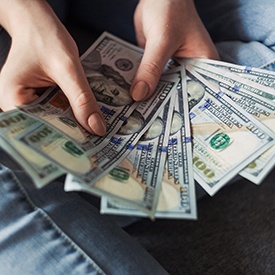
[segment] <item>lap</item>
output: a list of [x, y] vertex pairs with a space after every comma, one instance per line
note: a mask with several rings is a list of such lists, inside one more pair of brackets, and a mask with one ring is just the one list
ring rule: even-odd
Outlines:
[[275, 7], [275, 2], [270, 0], [259, 1], [255, 0], [248, 1], [244, 0], [224, 0], [220, 1], [210, 0], [196, 0], [195, 2], [199, 13], [203, 21], [218, 49], [223, 60], [230, 62], [257, 67], [262, 67], [274, 62], [275, 58], [275, 21], [273, 20]]
[[[99, 210], [75, 192], [68, 193], [63, 191], [63, 180], [57, 180], [40, 190], [36, 189], [26, 174], [9, 158], [0, 149], [1, 161], [14, 169], [14, 174], [4, 166], [0, 166], [0, 245], [1, 249], [0, 254], [1, 274], [19, 273], [24, 274], [100, 274], [149, 274], [157, 270], [159, 274], [166, 274], [163, 268], [137, 243], [122, 229], [106, 217], [99, 214]], [[22, 251], [27, 252], [27, 257], [22, 257]]]

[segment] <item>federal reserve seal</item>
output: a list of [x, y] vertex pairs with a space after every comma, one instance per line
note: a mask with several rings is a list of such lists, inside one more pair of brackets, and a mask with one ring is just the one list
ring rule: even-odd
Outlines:
[[128, 171], [125, 170], [125, 169], [118, 167], [113, 168], [110, 172], [109, 175], [113, 177], [115, 180], [123, 182], [124, 181], [129, 179], [129, 175]]
[[76, 145], [76, 144], [71, 141], [66, 141], [62, 146], [62, 148], [70, 154], [76, 157], [79, 157], [83, 155], [84, 154], [82, 150], [79, 149]]
[[217, 150], [221, 150], [226, 148], [231, 143], [231, 139], [230, 138], [227, 134], [223, 133], [218, 133], [220, 134], [216, 134], [210, 141], [210, 145], [213, 149]]
[[130, 71], [133, 67], [133, 63], [128, 59], [122, 58], [117, 60], [116, 59], [115, 65], [119, 70], [124, 71]]

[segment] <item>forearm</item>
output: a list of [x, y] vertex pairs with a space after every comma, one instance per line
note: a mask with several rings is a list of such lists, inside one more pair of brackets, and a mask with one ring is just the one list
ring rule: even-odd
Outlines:
[[35, 23], [38, 27], [38, 32], [46, 32], [50, 26], [54, 32], [56, 24], [59, 20], [51, 8], [45, 0], [0, 0], [0, 25], [9, 33], [11, 37], [15, 37], [28, 34], [23, 31], [28, 29], [28, 26], [33, 26]]

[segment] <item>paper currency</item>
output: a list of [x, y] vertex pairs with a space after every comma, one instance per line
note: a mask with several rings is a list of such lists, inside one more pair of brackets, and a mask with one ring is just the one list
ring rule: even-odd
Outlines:
[[[168, 145], [167, 156], [167, 160], [164, 174], [162, 178], [162, 188], [160, 192], [157, 209], [155, 216], [157, 218], [169, 218], [192, 219], [196, 219], [197, 215], [196, 210], [196, 202], [194, 181], [193, 172], [192, 149], [191, 144], [191, 135], [189, 117], [188, 104], [186, 91], [185, 74], [183, 76], [183, 84], [180, 83], [173, 112], [173, 116]], [[102, 197], [101, 202], [101, 213], [121, 215], [144, 216], [144, 213], [135, 209], [127, 207], [119, 201]]]
[[[217, 88], [226, 94], [238, 105], [244, 110], [254, 116], [259, 121], [266, 125], [275, 134], [275, 105], [273, 101], [263, 96], [266, 92], [265, 86], [260, 87], [258, 84], [257, 93], [253, 93], [251, 86], [248, 89], [248, 85], [253, 85], [250, 81], [247, 85], [247, 80], [243, 79], [242, 85], [236, 86], [236, 84], [232, 85], [232, 80], [242, 81], [239, 77], [231, 73], [224, 77], [222, 69], [214, 67], [210, 72], [209, 67], [204, 70], [204, 63], [199, 67], [190, 67], [189, 65], [190, 70], [194, 70], [204, 77], [208, 81], [217, 86]], [[257, 184], [261, 183], [264, 178], [275, 164], [275, 145], [274, 145], [251, 163], [242, 171], [239, 173], [244, 177]]]
[[[252, 67], [250, 66], [243, 66], [230, 63], [226, 62], [208, 59], [195, 59], [192, 61], [196, 61], [202, 62], [233, 73], [237, 74], [243, 78], [246, 78], [251, 80], [261, 85], [272, 88], [275, 88], [275, 72], [264, 69]], [[263, 94], [267, 98], [273, 100], [275, 99], [275, 93], [270, 93], [272, 94]]]
[[[109, 143], [113, 135], [118, 131], [125, 121], [140, 103], [134, 101], [129, 92], [131, 84], [139, 65], [143, 53], [142, 49], [128, 43], [122, 40], [117, 37], [105, 32], [96, 41], [84, 54], [81, 59], [88, 81], [100, 107], [107, 125], [107, 134], [103, 137], [93, 136], [80, 126], [74, 117], [69, 103], [62, 91], [57, 88], [47, 91], [47, 93], [31, 104], [20, 107], [21, 110], [35, 116], [56, 127], [63, 132], [80, 145], [83, 150], [90, 150], [94, 152], [101, 150], [105, 145]], [[156, 93], [161, 93], [162, 86], [160, 84], [157, 89]]]
[[[211, 196], [238, 173], [258, 184], [274, 165], [275, 160], [274, 151], [275, 145], [274, 127], [275, 73], [259, 69], [203, 59], [181, 59], [170, 60], [165, 70], [187, 63], [188, 75], [181, 80], [184, 88], [176, 90], [179, 78], [179, 70], [185, 71], [184, 66], [161, 77], [155, 92], [150, 99], [143, 102], [134, 102], [128, 93], [144, 51], [108, 33], [103, 33], [87, 51], [81, 59], [91, 89], [94, 93], [107, 124], [107, 135], [101, 138], [90, 134], [77, 122], [65, 94], [57, 87], [49, 89], [33, 103], [20, 107], [21, 111], [14, 111], [0, 114], [0, 145], [14, 157], [29, 172], [37, 186], [41, 187], [65, 172], [69, 173], [65, 186], [65, 191], [82, 191], [102, 196], [101, 212], [106, 213], [164, 218], [196, 218], [196, 204], [193, 171], [196, 179]], [[172, 96], [177, 95], [174, 104]], [[152, 137], [153, 132], [159, 134]]]
[[[274, 100], [275, 98], [275, 91], [272, 87], [265, 86], [264, 91], [263, 89], [263, 85], [259, 83], [258, 82], [255, 77], [253, 77], [254, 81], [253, 81], [249, 77], [245, 78], [235, 73], [232, 73], [228, 68], [227, 70], [223, 69], [222, 69], [218, 66], [214, 66], [209, 64], [205, 62], [201, 62], [200, 59], [178, 59], [181, 65], [182, 64], [189, 64], [207, 72], [212, 73], [220, 77], [221, 80], [226, 80], [231, 83], [232, 87], [234, 87], [237, 89], [241, 87], [246, 90], [256, 94], [270, 100]], [[250, 75], [251, 78], [254, 75]]]
[[269, 129], [243, 110], [222, 92], [198, 74], [194, 72], [190, 73], [187, 65], [187, 75], [191, 78], [187, 80], [187, 89], [189, 97], [189, 104], [193, 143], [194, 166], [195, 178], [208, 193], [212, 195], [257, 157], [274, 144], [274, 134]]
[[2, 148], [7, 151], [10, 155], [14, 157], [19, 164], [26, 170], [33, 180], [33, 181], [38, 188], [40, 188], [65, 173], [61, 168], [42, 156], [38, 153], [25, 146], [16, 140], [15, 137], [20, 134], [26, 132], [29, 128], [42, 124], [38, 121], [33, 119], [22, 113], [17, 110], [12, 110], [12, 111], [0, 113], [0, 143]]
[[[158, 117], [154, 119], [150, 127], [141, 137], [137, 145], [132, 148], [128, 156], [105, 176], [97, 181], [93, 187], [103, 192], [110, 197], [114, 197], [131, 206], [144, 211], [151, 217], [154, 217], [159, 194], [160, 184], [164, 168], [164, 164], [166, 153], [168, 138], [172, 115], [171, 110], [174, 104], [173, 95], [170, 101], [162, 110], [154, 110], [161, 113]], [[120, 130], [117, 134], [123, 134], [128, 135], [137, 130], [136, 126], [138, 126], [143, 119], [143, 115], [139, 111], [139, 106], [126, 121], [125, 125]], [[69, 176], [65, 184], [65, 190], [82, 190], [84, 187], [87, 192], [87, 187]], [[180, 82], [180, 78], [178, 75], [176, 83]], [[166, 77], [170, 79], [171, 75]], [[173, 78], [177, 75], [174, 73]]]
[[93, 136], [80, 125], [73, 114], [70, 104], [66, 96], [58, 87], [49, 89], [36, 100], [29, 104], [28, 105], [20, 106], [19, 111], [27, 113], [30, 117], [31, 115], [34, 119], [38, 119], [45, 124], [47, 124], [61, 131], [69, 138], [75, 141], [83, 150], [87, 150], [87, 148], [91, 148], [94, 144], [92, 140]]
[[[129, 207], [137, 209], [144, 212], [152, 218], [154, 218], [160, 190], [161, 186], [161, 183], [167, 151], [168, 140], [172, 116], [171, 108], [173, 110], [174, 102], [174, 96], [172, 96], [171, 100], [167, 103], [161, 113], [154, 121], [148, 130], [146, 131], [137, 144], [126, 158], [95, 184], [96, 187], [106, 192], [116, 196], [117, 200]], [[72, 181], [69, 176], [65, 183], [65, 189], [73, 189]], [[74, 185], [79, 184], [74, 180]]]
[[[171, 96], [175, 91], [179, 80], [177, 75], [175, 74], [168, 77], [164, 77], [159, 82], [157, 91], [147, 100], [138, 105], [135, 113], [140, 115], [136, 118], [135, 116], [121, 127], [119, 132], [113, 136], [105, 147], [96, 153], [91, 150], [84, 151], [77, 143], [73, 141], [66, 135], [49, 125], [45, 124], [38, 127], [34, 127], [20, 136], [16, 137], [18, 141], [31, 148], [52, 161], [77, 178], [82, 182], [81, 191], [89, 192], [101, 195], [105, 192], [94, 185], [101, 177], [107, 173], [127, 156], [141, 137], [158, 115]], [[77, 189], [76, 192], [81, 190]]]

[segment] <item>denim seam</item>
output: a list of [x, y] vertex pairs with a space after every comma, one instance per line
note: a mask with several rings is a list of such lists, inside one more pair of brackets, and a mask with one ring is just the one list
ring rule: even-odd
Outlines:
[[271, 65], [275, 64], [275, 59], [271, 62], [269, 62], [264, 65], [263, 64], [260, 68], [264, 69], [265, 68]]
[[14, 174], [13, 172], [6, 168], [6, 172], [11, 174], [11, 179], [17, 184], [20, 190], [25, 197], [26, 200], [33, 209], [33, 210], [38, 211], [39, 214], [41, 214], [42, 218], [45, 218], [53, 228], [55, 230], [60, 234], [60, 236], [64, 238], [72, 247], [77, 252], [84, 257], [91, 266], [95, 269], [98, 274], [102, 274], [102, 275], [106, 274], [78, 245], [67, 235], [60, 229], [57, 225], [48, 215], [44, 210], [36, 206], [31, 199], [20, 182]]

